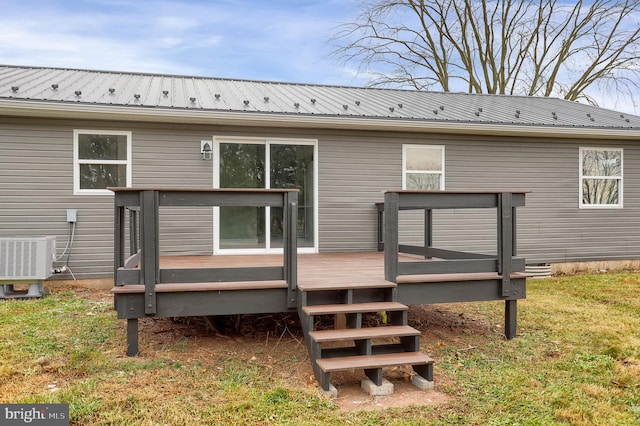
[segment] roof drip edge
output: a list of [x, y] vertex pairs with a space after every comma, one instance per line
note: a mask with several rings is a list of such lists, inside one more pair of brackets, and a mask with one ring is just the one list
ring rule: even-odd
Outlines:
[[85, 119], [192, 124], [206, 124], [281, 127], [310, 128], [318, 129], [395, 131], [408, 132], [489, 135], [509, 135], [535, 137], [584, 138], [592, 139], [611, 138], [619, 140], [633, 140], [640, 139], [640, 129], [624, 129], [563, 127], [486, 123], [438, 122], [433, 121], [347, 116], [335, 117], [331, 116], [273, 113], [176, 109], [152, 107], [145, 108], [108, 105], [71, 104], [3, 99], [0, 103], [0, 115], [47, 118]]

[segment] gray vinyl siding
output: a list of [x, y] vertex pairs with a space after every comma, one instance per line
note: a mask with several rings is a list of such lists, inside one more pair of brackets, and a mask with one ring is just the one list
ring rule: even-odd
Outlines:
[[[638, 166], [640, 158], [637, 144], [633, 142], [525, 139], [495, 140], [473, 140], [453, 140], [448, 143], [447, 174], [447, 189], [507, 189], [532, 191], [527, 196], [527, 205], [518, 214], [519, 252], [531, 262], [559, 262], [589, 260], [624, 259], [638, 258], [640, 254], [639, 184]], [[588, 209], [579, 209], [579, 148], [584, 146], [624, 148], [624, 208]]]
[[[204, 133], [192, 132], [187, 127], [175, 131], [155, 125], [151, 126], [129, 123], [40, 121], [16, 119], [0, 119], [0, 236], [27, 236], [56, 235], [58, 253], [62, 253], [68, 237], [68, 225], [66, 221], [66, 209], [77, 209], [78, 219], [69, 267], [77, 277], [99, 277], [112, 275], [113, 261], [113, 195], [73, 195], [73, 129], [132, 131], [132, 182], [134, 186], [179, 187], [212, 187], [211, 162], [205, 162], [186, 147], [192, 145], [199, 151], [200, 139], [212, 137], [210, 131]], [[191, 210], [160, 208], [161, 223], [160, 232], [161, 254], [210, 254], [212, 249], [212, 210], [203, 208]], [[70, 274], [62, 274], [58, 278], [70, 278]]]
[[[205, 162], [198, 153], [201, 139], [210, 139], [212, 135], [182, 127], [179, 131], [161, 126], [153, 128], [144, 128], [134, 129], [133, 164], [133, 186], [144, 187], [197, 187], [212, 188], [213, 178], [210, 161]], [[212, 209], [203, 207], [197, 208], [161, 207], [159, 212], [160, 218], [159, 238], [161, 255], [180, 254], [184, 255], [211, 254], [213, 225]]]
[[[402, 144], [445, 145], [445, 190], [500, 190], [529, 191], [526, 207], [518, 210], [519, 253], [531, 263], [640, 258], [640, 179], [638, 168], [640, 153], [637, 142], [530, 138], [494, 138], [473, 136], [372, 134], [348, 136], [327, 136], [320, 138], [320, 249], [328, 251], [359, 250], [373, 250], [375, 246], [375, 211], [371, 206], [382, 199], [381, 190], [401, 188]], [[579, 209], [579, 175], [578, 164], [580, 147], [608, 147], [624, 149], [624, 208]], [[487, 253], [495, 253], [496, 218], [494, 211], [472, 210], [435, 212], [434, 244], [438, 247]], [[422, 231], [422, 218], [417, 214], [402, 212], [401, 242], [423, 242], [420, 237], [411, 238]]]
[[375, 250], [377, 246], [377, 212], [374, 203], [383, 201], [385, 189], [401, 189], [402, 169], [401, 158], [397, 154], [402, 145], [370, 134], [344, 136], [337, 134], [320, 137], [319, 148], [319, 197], [320, 251], [352, 251]]
[[[375, 250], [377, 246], [377, 217], [374, 203], [383, 201], [383, 190], [402, 188], [402, 144], [445, 145], [445, 190], [502, 190], [532, 191], [527, 196], [527, 206], [518, 211], [519, 251], [531, 263], [640, 258], [640, 151], [636, 142], [528, 138], [501, 138], [381, 132], [335, 131], [140, 123], [0, 118], [0, 236], [55, 235], [60, 254], [67, 240], [66, 208], [78, 209], [78, 222], [70, 266], [78, 278], [112, 275], [113, 241], [113, 196], [73, 195], [73, 129], [119, 130], [132, 131], [132, 183], [140, 187], [212, 187], [213, 178], [212, 161], [203, 161], [199, 154], [200, 140], [218, 136], [305, 138], [318, 140], [319, 249], [324, 252]], [[624, 209], [578, 209], [579, 170], [578, 164], [579, 146], [624, 148]], [[213, 237], [211, 208], [185, 209], [164, 207], [161, 211], [161, 254], [211, 254]], [[435, 213], [435, 242], [438, 247], [487, 252], [495, 251], [495, 213], [482, 211], [449, 211]], [[421, 242], [422, 219], [414, 214], [403, 212], [402, 242]]]
[[27, 120], [2, 120], [0, 127], [0, 144], [1, 148], [0, 163], [0, 235], [5, 236], [30, 236], [53, 235], [57, 238], [58, 253], [63, 251], [67, 238], [66, 208], [75, 208], [79, 211], [73, 259], [81, 252], [82, 265], [71, 263], [73, 271], [81, 274], [85, 271], [105, 271], [110, 263], [105, 263], [105, 254], [112, 257], [112, 221], [106, 222], [102, 211], [109, 203], [101, 203], [104, 198], [92, 196], [80, 197], [73, 196], [72, 129], [58, 126], [33, 125]]

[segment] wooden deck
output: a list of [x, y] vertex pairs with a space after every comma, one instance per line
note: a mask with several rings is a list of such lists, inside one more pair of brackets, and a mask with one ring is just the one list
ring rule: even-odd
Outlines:
[[[245, 189], [246, 190], [123, 188], [114, 188], [114, 304], [119, 318], [127, 320], [127, 355], [138, 354], [138, 322], [139, 318], [277, 313], [298, 310], [315, 374], [324, 391], [330, 390], [329, 372], [349, 367], [334, 358], [364, 357], [361, 366], [374, 385], [382, 384], [382, 365], [413, 365], [415, 373], [432, 385], [432, 361], [423, 355], [418, 361], [410, 356], [419, 350], [419, 335], [403, 335], [408, 319], [408, 305], [498, 300], [505, 302], [505, 335], [510, 339], [516, 334], [517, 300], [526, 297], [526, 276], [517, 272], [524, 270], [524, 259], [516, 255], [515, 208], [524, 205], [524, 193], [496, 192], [386, 191], [384, 205], [378, 207], [379, 248], [385, 252], [348, 252], [312, 254], [297, 254], [297, 191]], [[282, 255], [189, 256], [160, 256], [159, 232], [160, 210], [166, 206], [235, 206], [274, 207], [284, 209]], [[497, 209], [496, 255], [460, 252], [433, 247], [433, 209], [486, 208]], [[399, 210], [424, 210], [424, 243], [419, 246], [401, 245], [399, 239]], [[316, 315], [342, 315], [349, 332], [337, 331], [333, 334], [313, 334]], [[362, 323], [362, 312], [377, 312], [382, 307], [389, 307], [390, 326], [383, 330], [367, 330]], [[353, 346], [332, 348], [323, 346], [324, 340], [353, 341]], [[377, 344], [376, 335], [392, 333], [399, 343]]]
[[[338, 253], [298, 254], [298, 289], [307, 292], [326, 290], [339, 290], [346, 287], [367, 289], [386, 288], [393, 286], [403, 287], [413, 285], [441, 284], [446, 283], [465, 287], [469, 285], [486, 294], [479, 283], [498, 282], [502, 277], [496, 273], [432, 274], [428, 275], [398, 276], [397, 284], [387, 281], [384, 277], [384, 254], [379, 252], [346, 252]], [[255, 255], [203, 256], [160, 256], [160, 269], [203, 268], [235, 268], [271, 266], [282, 265], [282, 255], [272, 254]], [[281, 280], [264, 281], [210, 282], [186, 283], [168, 283], [156, 285], [156, 292], [197, 291], [213, 291], [286, 288], [286, 283]], [[463, 296], [465, 292], [463, 287], [451, 301], [472, 301], [501, 299], [496, 295], [491, 294], [482, 296], [477, 295], [477, 291], [468, 292], [468, 297]], [[431, 301], [420, 298], [402, 300], [404, 291], [400, 288], [400, 299], [407, 304], [421, 304], [449, 302], [431, 293]], [[135, 285], [118, 286], [113, 289], [113, 293], [144, 293], [144, 285]], [[511, 280], [525, 279], [527, 275], [520, 273], [510, 273]], [[415, 256], [400, 255], [400, 260], [409, 262], [417, 260]], [[412, 298], [416, 291], [411, 291]]]
[[[505, 299], [499, 294], [498, 287], [502, 277], [496, 273], [425, 274], [409, 276], [399, 276], [395, 284], [384, 279], [384, 257], [382, 252], [345, 252], [341, 253], [298, 254], [298, 290], [307, 292], [353, 288], [369, 289], [398, 287], [398, 297], [401, 302], [407, 304], [424, 304], [463, 301], [480, 301]], [[161, 256], [160, 261], [160, 269], [201, 268], [235, 268], [276, 266], [282, 264], [282, 255], [274, 255], [270, 255], [176, 256]], [[286, 283], [281, 280], [259, 281], [174, 283], [156, 284], [156, 292], [184, 292], [277, 289], [286, 288]], [[144, 285], [115, 286], [113, 293], [144, 293]], [[527, 275], [520, 273], [510, 273], [511, 280], [522, 281], [522, 292], [515, 293], [513, 299], [524, 298], [524, 280]], [[400, 261], [416, 262], [416, 256], [400, 255]], [[427, 285], [429, 294], [422, 295]], [[446, 290], [456, 287], [456, 291]]]
[[[394, 285], [384, 279], [384, 264], [383, 254], [379, 252], [350, 252], [344, 253], [298, 254], [298, 288], [303, 291], [342, 289], [347, 283], [350, 287], [373, 288]], [[160, 269], [197, 268], [237, 268], [263, 266], [275, 266], [282, 265], [282, 255], [226, 255], [222, 256], [161, 256], [160, 261]], [[216, 285], [220, 285], [220, 290], [234, 290], [234, 283], [206, 283], [214, 291]], [[272, 281], [257, 281], [253, 284], [258, 288], [272, 286]], [[248, 284], [244, 283], [237, 283], [238, 289], [242, 289]], [[193, 284], [178, 284], [185, 289]]]
[[[384, 279], [384, 257], [382, 252], [342, 252], [338, 253], [298, 254], [298, 288], [303, 291], [327, 290], [344, 288], [345, 284], [353, 288], [365, 288], [388, 287], [395, 284]], [[206, 255], [164, 256], [160, 257], [160, 269], [197, 268], [236, 268], [270, 266], [282, 265], [282, 255], [272, 254], [260, 255], [232, 255], [212, 256]], [[251, 288], [276, 288], [282, 286], [282, 281], [271, 281], [213, 282], [170, 284], [157, 284], [158, 291], [174, 291], [179, 288], [185, 291], [193, 287], [191, 291], [210, 290], [229, 290]], [[489, 280], [501, 278], [497, 273], [459, 273], [457, 274], [426, 274], [397, 277], [398, 284]], [[130, 292], [143, 291], [144, 286], [128, 285], [126, 289], [113, 289], [117, 292]], [[415, 262], [416, 256], [400, 255], [400, 261]], [[524, 273], [512, 273], [510, 278], [526, 278]]]

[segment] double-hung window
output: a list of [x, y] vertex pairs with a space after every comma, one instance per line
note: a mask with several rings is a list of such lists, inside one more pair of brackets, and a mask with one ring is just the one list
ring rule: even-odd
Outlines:
[[614, 148], [590, 148], [583, 147], [579, 149], [580, 157], [580, 208], [623, 207], [623, 150]]
[[410, 190], [444, 190], [444, 146], [426, 145], [403, 145], [403, 189]]
[[123, 131], [81, 130], [74, 130], [74, 194], [109, 194], [107, 187], [122, 187], [131, 186], [131, 132]]

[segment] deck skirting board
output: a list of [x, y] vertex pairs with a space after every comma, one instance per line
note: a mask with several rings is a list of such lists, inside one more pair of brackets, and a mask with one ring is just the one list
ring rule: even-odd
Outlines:
[[[438, 274], [399, 275], [396, 280], [398, 284], [428, 283], [443, 282], [453, 282], [470, 281], [474, 282], [499, 279], [502, 280], [503, 277], [497, 273], [493, 272], [484, 272], [480, 273], [460, 273]], [[510, 273], [510, 280], [527, 277], [530, 275], [517, 272]]]
[[[156, 284], [155, 289], [156, 293], [167, 292], [192, 292], [215, 291], [253, 290], [288, 288], [285, 280], [273, 280], [271, 281], [253, 281], [231, 282], [205, 282], [183, 283], [168, 283]], [[124, 285], [115, 287], [110, 291], [115, 294], [143, 293], [145, 289], [144, 285]]]
[[[226, 291], [196, 291], [174, 292], [157, 292], [157, 310], [154, 317], [177, 317], [271, 313], [287, 312], [289, 309], [287, 305], [287, 288], [274, 288], [270, 289], [257, 289]], [[114, 293], [116, 311], [119, 319], [142, 318], [146, 316], [144, 310], [144, 293]]]
[[474, 281], [458, 281], [430, 282], [399, 284], [397, 288], [398, 302], [408, 305], [414, 305], [444, 303], [484, 301], [505, 300], [514, 300], [526, 298], [526, 277], [520, 278], [512, 278], [509, 296], [503, 297], [501, 292], [502, 280], [497, 278], [488, 280]]

